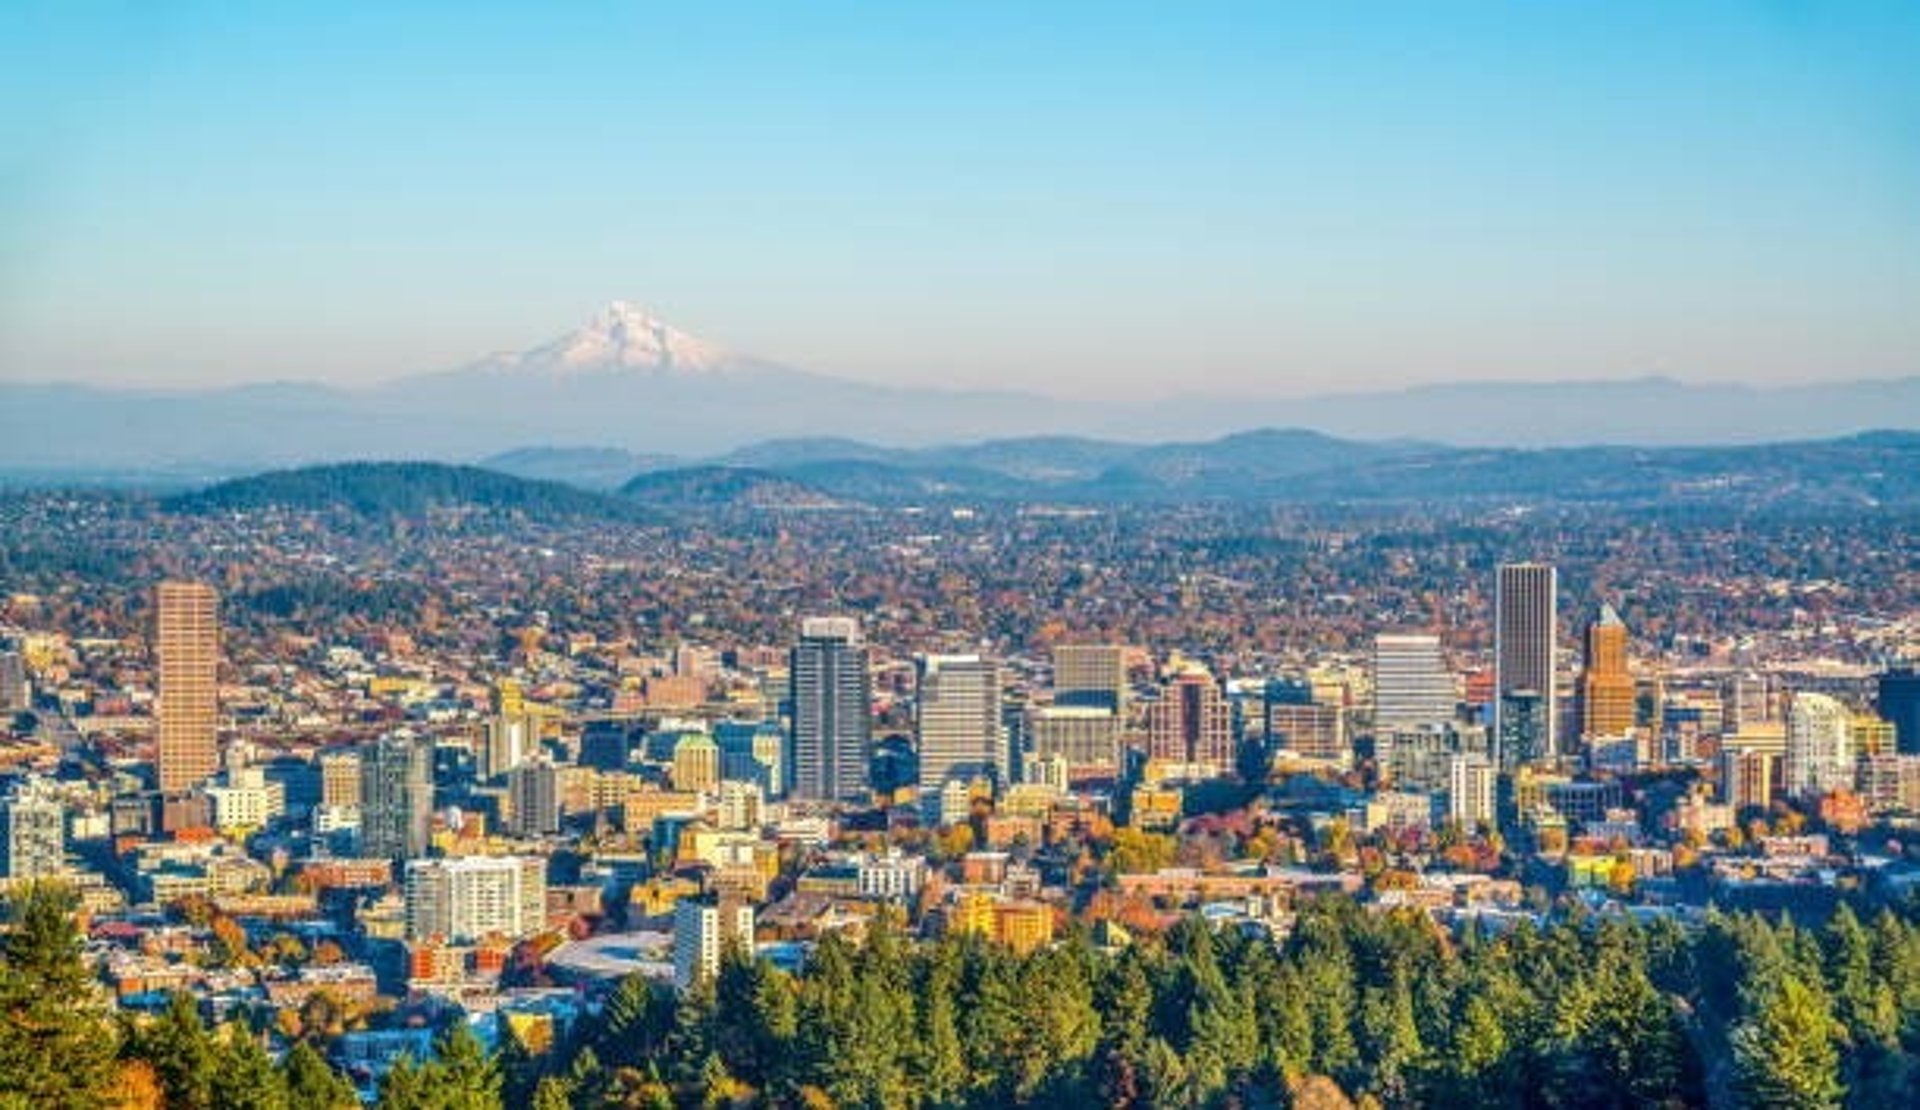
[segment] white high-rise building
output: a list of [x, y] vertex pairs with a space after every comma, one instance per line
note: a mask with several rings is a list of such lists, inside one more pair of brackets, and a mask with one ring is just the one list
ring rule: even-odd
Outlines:
[[1840, 789], [1854, 790], [1858, 778], [1852, 742], [1852, 712], [1840, 701], [1824, 694], [1800, 692], [1793, 695], [1789, 704], [1785, 762], [1785, 787], [1788, 794], [1796, 798], [1811, 800]]
[[45, 780], [30, 779], [0, 801], [0, 879], [35, 879], [58, 875], [64, 871], [65, 841], [65, 808]]
[[949, 779], [970, 780], [986, 776], [1003, 785], [1008, 782], [1005, 735], [1000, 717], [1000, 677], [997, 663], [975, 655], [925, 655], [917, 662], [916, 735], [921, 797], [932, 799]]
[[1495, 793], [1498, 770], [1486, 756], [1476, 753], [1454, 755], [1450, 769], [1448, 799], [1449, 816], [1469, 834], [1484, 825], [1489, 828], [1497, 828]]
[[491, 936], [522, 938], [544, 928], [546, 893], [545, 861], [539, 857], [467, 857], [409, 861], [405, 873], [407, 937], [414, 939], [437, 937], [456, 944]]
[[1445, 725], [1454, 719], [1458, 700], [1453, 677], [1446, 666], [1439, 637], [1431, 634], [1385, 633], [1375, 636], [1373, 690], [1375, 732]]
[[674, 958], [675, 986], [682, 991], [690, 989], [703, 979], [711, 979], [718, 975], [723, 954], [728, 943], [737, 943], [750, 952], [754, 934], [754, 910], [750, 904], [722, 902], [715, 898], [682, 898], [675, 906], [674, 935]]

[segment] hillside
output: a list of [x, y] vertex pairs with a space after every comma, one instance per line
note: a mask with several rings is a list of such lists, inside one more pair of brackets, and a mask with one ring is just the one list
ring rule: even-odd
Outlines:
[[797, 478], [757, 468], [720, 465], [711, 465], [652, 471], [638, 474], [622, 486], [619, 493], [638, 502], [666, 507], [725, 506], [767, 509], [812, 509], [837, 507], [842, 501]]
[[284, 508], [302, 510], [340, 508], [365, 516], [416, 516], [434, 508], [464, 507], [523, 515], [537, 520], [600, 519], [646, 522], [657, 518], [643, 507], [626, 500], [554, 482], [525, 479], [477, 467], [424, 462], [355, 462], [280, 470], [221, 482], [200, 490], [167, 498], [161, 503], [167, 511], [189, 514]]
[[1061, 500], [1087, 503], [1200, 499], [1293, 502], [1385, 502], [1509, 500], [1533, 503], [1606, 500], [1649, 504], [1796, 505], [1815, 509], [1834, 504], [1920, 506], [1920, 434], [1879, 431], [1840, 439], [1732, 447], [1480, 449], [1405, 442], [1380, 443], [1345, 440], [1299, 429], [1264, 429], [1204, 442], [1142, 445], [1060, 438], [907, 450], [840, 441], [776, 445], [761, 457], [789, 459], [754, 468], [761, 480], [780, 475], [836, 498], [874, 503], [932, 500]]

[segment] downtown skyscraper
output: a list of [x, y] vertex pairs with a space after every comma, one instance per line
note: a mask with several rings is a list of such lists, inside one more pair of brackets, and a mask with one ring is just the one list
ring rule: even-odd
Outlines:
[[1006, 738], [1000, 714], [1001, 686], [998, 663], [977, 655], [925, 655], [918, 662], [915, 730], [919, 767], [919, 787], [922, 800], [937, 800], [940, 789], [950, 780], [989, 777], [1003, 786], [1009, 781]]
[[1628, 666], [1628, 629], [1611, 605], [1606, 605], [1587, 631], [1585, 665], [1581, 690], [1582, 734], [1587, 737], [1619, 737], [1634, 727], [1636, 714], [1635, 683]]
[[1384, 632], [1375, 637], [1373, 660], [1373, 725], [1376, 732], [1447, 725], [1455, 717], [1458, 699], [1452, 674], [1448, 671], [1438, 635]]
[[1555, 654], [1557, 619], [1557, 574], [1554, 567], [1533, 562], [1501, 565], [1497, 573], [1495, 608], [1495, 663], [1494, 738], [1503, 766], [1555, 757], [1558, 741], [1555, 690]]
[[803, 620], [799, 642], [791, 649], [789, 671], [791, 797], [819, 801], [866, 801], [869, 791], [868, 766], [871, 755], [871, 680], [868, 667], [869, 655], [858, 619], [849, 617], [819, 617]]
[[210, 777], [218, 769], [217, 724], [217, 676], [219, 653], [218, 598], [213, 588], [203, 582], [167, 581], [156, 588], [156, 644], [158, 660], [158, 733], [156, 755], [158, 786], [164, 794], [185, 790]]
[[361, 749], [362, 854], [369, 857], [405, 860], [426, 856], [431, 838], [433, 798], [433, 745], [403, 731], [384, 736]]

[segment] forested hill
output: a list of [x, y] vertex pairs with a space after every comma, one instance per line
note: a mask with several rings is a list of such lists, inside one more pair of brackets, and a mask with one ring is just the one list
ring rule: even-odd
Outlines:
[[367, 516], [416, 516], [432, 508], [469, 508], [519, 514], [542, 520], [590, 518], [646, 522], [656, 518], [648, 508], [624, 499], [557, 482], [522, 478], [476, 467], [424, 462], [352, 462], [275, 471], [221, 482], [204, 489], [167, 498], [162, 505], [169, 511], [188, 514], [281, 508], [300, 510], [343, 508]]
[[651, 471], [638, 474], [622, 486], [620, 492], [625, 496], [649, 503], [689, 506], [712, 505], [737, 505], [766, 508], [820, 508], [836, 505], [835, 499], [800, 480], [754, 468], [715, 465]]

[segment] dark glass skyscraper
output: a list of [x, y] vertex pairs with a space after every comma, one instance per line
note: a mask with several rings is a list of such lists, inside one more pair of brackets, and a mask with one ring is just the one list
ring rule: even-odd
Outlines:
[[1888, 671], [1880, 676], [1878, 684], [1878, 707], [1880, 716], [1895, 724], [1897, 752], [1904, 754], [1920, 754], [1920, 671], [1907, 667]]
[[1557, 754], [1558, 735], [1555, 690], [1555, 666], [1557, 582], [1556, 568], [1542, 563], [1502, 564], [1497, 573], [1495, 627], [1495, 735], [1504, 764], [1551, 758]]
[[791, 651], [789, 676], [792, 717], [789, 749], [791, 796], [797, 799], [823, 801], [865, 801], [869, 794], [868, 769], [871, 747], [871, 686], [867, 652], [858, 619], [847, 617], [822, 617], [803, 620], [800, 640]]

